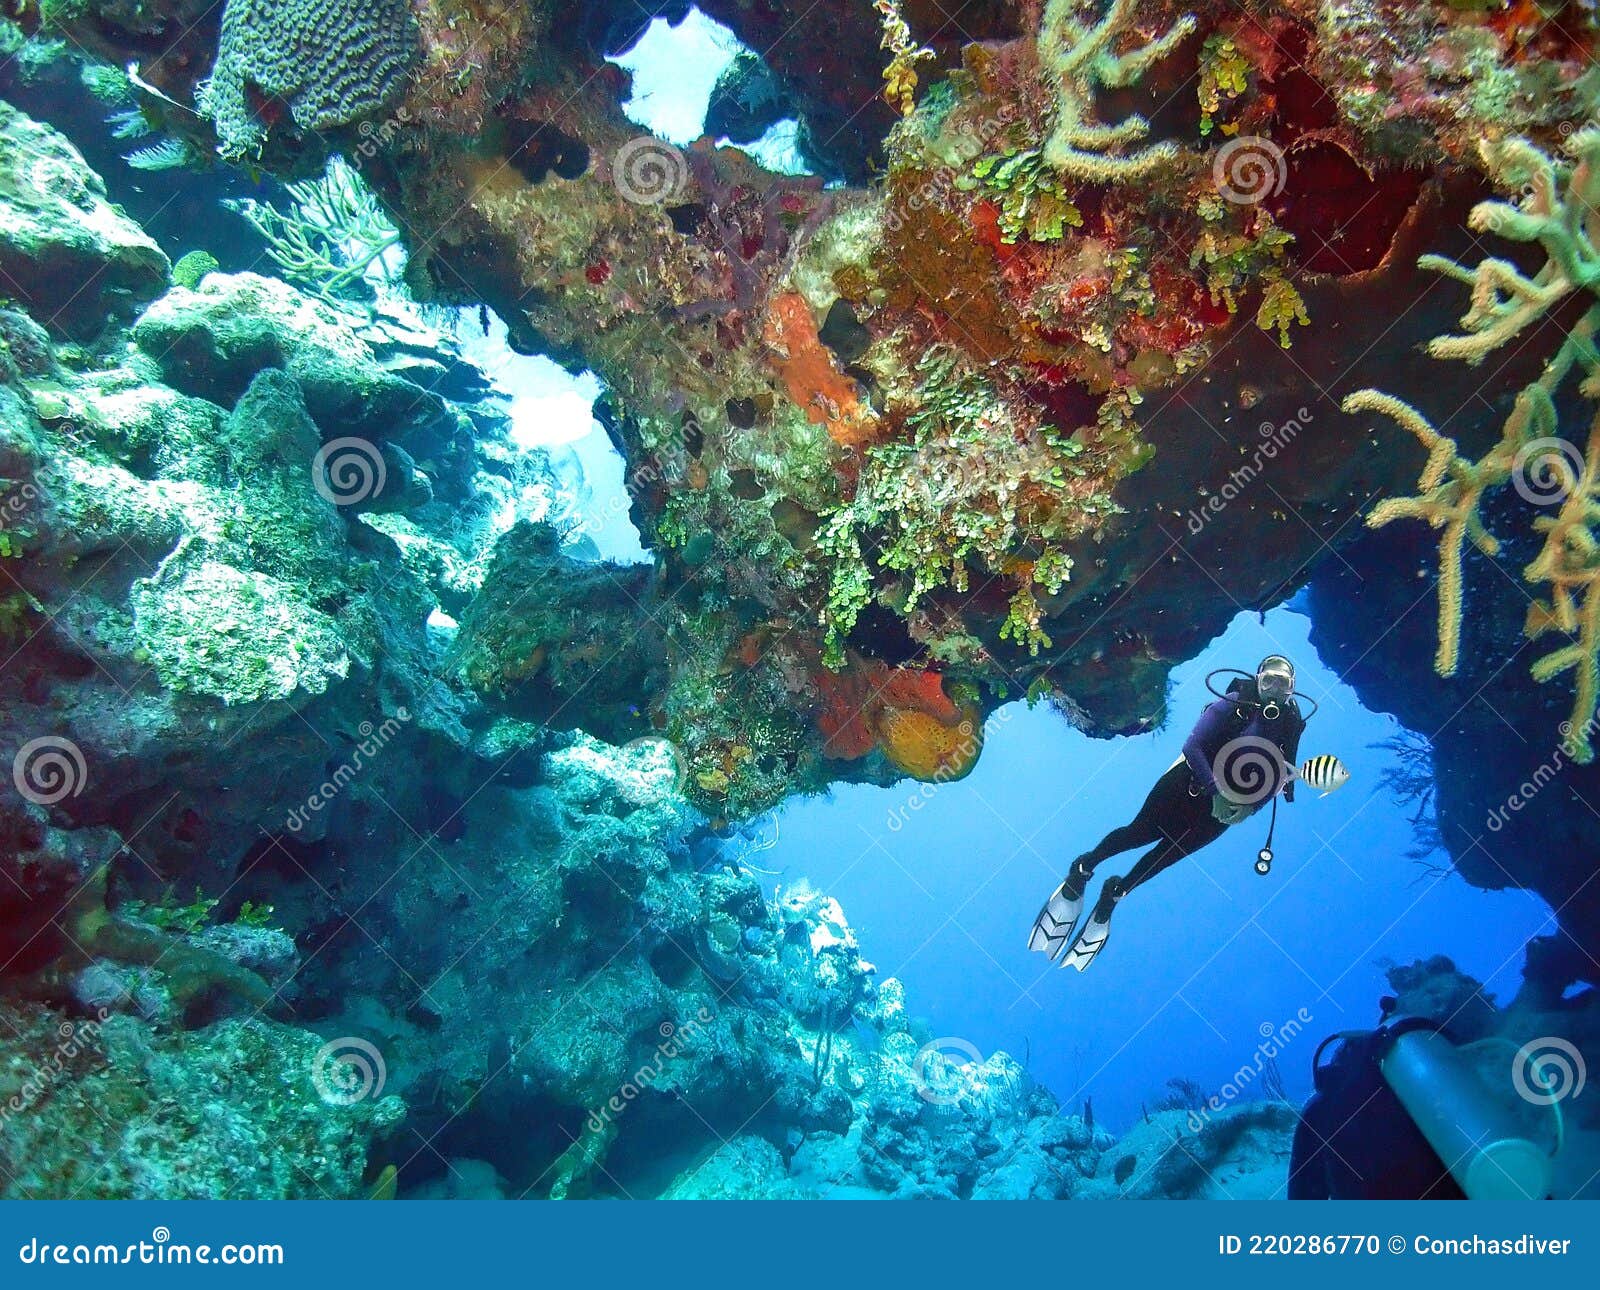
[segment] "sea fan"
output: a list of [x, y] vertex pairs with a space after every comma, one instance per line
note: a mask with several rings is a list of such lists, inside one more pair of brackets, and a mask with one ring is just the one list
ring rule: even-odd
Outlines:
[[154, 128], [139, 108], [129, 108], [112, 113], [105, 119], [113, 138], [126, 141], [148, 137], [155, 132]]
[[130, 153], [123, 159], [130, 168], [143, 171], [158, 171], [180, 168], [190, 164], [195, 160], [195, 153], [185, 141], [167, 137], [159, 143]]

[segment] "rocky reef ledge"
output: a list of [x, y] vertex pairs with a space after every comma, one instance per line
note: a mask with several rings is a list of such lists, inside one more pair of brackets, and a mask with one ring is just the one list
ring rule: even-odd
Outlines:
[[[661, 642], [629, 627], [628, 596], [646, 596], [650, 573], [576, 561], [537, 514], [556, 488], [541, 461], [507, 451], [503, 424], [445, 336], [379, 316], [355, 317], [274, 277], [172, 270], [60, 135], [8, 109], [0, 229], [12, 299], [0, 313], [1, 572], [0, 740], [15, 763], [0, 788], [0, 1027], [0, 1192], [7, 1196], [718, 1195], [1070, 1196], [1102, 1188], [1109, 1135], [1061, 1109], [1012, 1057], [948, 1054], [912, 1023], [898, 981], [877, 979], [836, 902], [800, 883], [774, 899], [685, 799], [681, 759], [668, 741], [641, 734], [628, 708], [661, 666]], [[539, 686], [498, 686], [514, 656]], [[580, 722], [630, 744], [619, 748], [572, 729]], [[72, 312], [50, 307], [70, 273]], [[633, 634], [625, 662], [599, 653]]]

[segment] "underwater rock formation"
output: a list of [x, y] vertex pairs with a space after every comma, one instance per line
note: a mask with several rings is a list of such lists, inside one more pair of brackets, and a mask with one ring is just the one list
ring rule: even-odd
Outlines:
[[[735, 819], [838, 777], [888, 778], [898, 770], [883, 758], [839, 764], [818, 727], [823, 673], [857, 656], [973, 686], [979, 715], [1021, 690], [1051, 695], [1088, 730], [1128, 732], [1161, 720], [1164, 673], [1237, 610], [1281, 599], [1372, 496], [1403, 489], [1407, 450], [1334, 409], [1357, 352], [1364, 380], [1392, 389], [1416, 342], [1446, 330], [1452, 302], [1416, 271], [1420, 253], [1453, 254], [1466, 207], [1481, 189], [1475, 143], [1486, 128], [1548, 132], [1585, 115], [1595, 90], [1587, 20], [1565, 44], [1527, 15], [1491, 25], [1450, 7], [1209, 6], [1191, 15], [1163, 1], [1047, 5], [1040, 39], [992, 5], [950, 24], [930, 6], [907, 4], [904, 32], [876, 51], [870, 6], [819, 5], [801, 43], [771, 6], [709, 6], [759, 50], [782, 92], [858, 180], [864, 153], [849, 131], [885, 138], [880, 182], [840, 192], [763, 172], [736, 150], [676, 149], [641, 134], [620, 113], [627, 78], [601, 62], [668, 3], [640, 12], [600, 5], [580, 23], [561, 23], [546, 5], [450, 14], [417, 7], [422, 64], [384, 124], [359, 141], [364, 170], [410, 235], [410, 282], [424, 296], [494, 305], [519, 346], [594, 369], [607, 382], [605, 421], [628, 460], [635, 519], [663, 566], [650, 613], [667, 627], [663, 686], [640, 697], [650, 725], [683, 750], [690, 796], [712, 814]], [[890, 103], [866, 110], [883, 60], [899, 107], [923, 44], [948, 72], [892, 131]], [[320, 159], [320, 144], [278, 120], [261, 157], [282, 170]], [[151, 82], [185, 102], [204, 64], [161, 62]], [[1463, 402], [1475, 376], [1440, 374], [1441, 397]], [[839, 30], [820, 66], [816, 30]], [[1416, 110], [1390, 113], [1378, 85]], [[1137, 155], [1140, 184], [1119, 183]], [[1398, 319], [1382, 302], [1415, 300]], [[117, 46], [112, 22], [93, 47]]]
[[[327, 998], [338, 1002], [318, 1026], [368, 1042], [384, 1056], [390, 1086], [411, 1108], [405, 1127], [373, 1160], [397, 1165], [402, 1192], [434, 1186], [438, 1152], [488, 1162], [513, 1196], [817, 1194], [852, 1188], [901, 1195], [1067, 1194], [1094, 1170], [1107, 1136], [1086, 1129], [1005, 1054], [959, 1063], [913, 1032], [898, 981], [876, 981], [837, 902], [802, 884], [764, 900], [758, 881], [697, 828], [675, 785], [675, 767], [646, 744], [619, 750], [580, 736], [545, 757], [534, 785], [486, 788], [465, 808], [460, 838], [428, 848], [426, 860], [350, 874], [345, 898], [364, 907], [363, 922], [388, 948], [376, 955], [368, 938], [336, 934], [316, 951]], [[656, 1161], [705, 1143], [706, 1158], [676, 1180], [659, 1178]]]
[[92, 339], [109, 323], [157, 295], [167, 284], [170, 265], [156, 243], [106, 199], [104, 185], [66, 138], [0, 102], [0, 129], [8, 142], [0, 166], [0, 291], [31, 309], [39, 323], [73, 339]]
[[[1392, 713], [1407, 729], [1427, 733], [1410, 747], [1414, 784], [1410, 803], [1424, 853], [1441, 847], [1464, 880], [1489, 890], [1524, 887], [1544, 897], [1570, 944], [1546, 966], [1567, 973], [1561, 985], [1593, 979], [1593, 961], [1600, 956], [1600, 893], [1595, 890], [1592, 859], [1600, 838], [1592, 806], [1600, 803], [1600, 770], [1578, 763], [1563, 743], [1561, 727], [1570, 699], [1556, 688], [1534, 681], [1529, 665], [1539, 648], [1521, 636], [1527, 600], [1506, 594], [1506, 575], [1474, 552], [1464, 562], [1464, 595], [1477, 607], [1462, 619], [1461, 665], [1455, 678], [1442, 683], [1433, 671], [1437, 627], [1434, 603], [1414, 579], [1395, 577], [1395, 570], [1427, 570], [1437, 558], [1437, 538], [1419, 525], [1370, 532], [1335, 561], [1317, 569], [1307, 596], [1314, 645], [1372, 710]], [[1532, 537], [1512, 536], [1502, 558], [1515, 566], [1534, 557]], [[1509, 738], [1506, 717], [1520, 713], [1527, 725]], [[1489, 505], [1491, 523], [1497, 522], [1496, 504]], [[1515, 526], [1496, 523], [1510, 535]]]
[[59, 1013], [0, 1003], [0, 1021], [7, 1037], [0, 1079], [0, 1179], [4, 1199], [72, 1198], [87, 1199], [359, 1199], [368, 1141], [393, 1129], [405, 1110], [394, 1096], [360, 1102], [320, 1096], [309, 1075], [319, 1062], [317, 1036], [261, 1019], [230, 1020], [191, 1034], [162, 1032], [126, 1015], [64, 1021]]
[[[37, 977], [71, 944], [144, 968], [165, 949], [117, 918], [96, 943], [74, 922], [135, 900], [154, 905], [183, 899], [197, 886], [220, 891], [260, 859], [264, 837], [318, 839], [355, 766], [386, 760], [374, 778], [420, 828], [433, 829], [442, 798], [436, 779], [418, 790], [420, 748], [446, 746], [464, 784], [491, 758], [505, 770], [543, 736], [442, 683], [439, 647], [424, 625], [435, 608], [462, 612], [481, 582], [494, 541], [517, 508], [550, 508], [557, 488], [547, 469], [504, 452], [504, 425], [471, 402], [483, 395], [440, 335], [372, 313], [359, 322], [275, 279], [213, 272], [161, 294], [136, 321], [128, 316], [117, 271], [130, 245], [160, 270], [147, 295], [164, 287], [167, 261], [130, 226], [117, 238], [75, 243], [84, 280], [111, 293], [95, 300], [93, 341], [54, 335], [16, 306], [0, 311], [0, 634], [8, 659], [0, 677], [0, 731], [15, 761], [0, 787], [8, 863], [23, 863], [27, 877], [5, 896], [23, 959], [8, 956], [7, 976]], [[81, 208], [43, 206], [14, 184], [0, 193], [0, 229], [27, 229], [34, 245], [69, 244]], [[52, 160], [69, 150], [48, 128], [19, 119], [18, 137]], [[79, 191], [99, 195], [99, 181], [76, 161]], [[378, 755], [394, 743], [411, 746], [413, 758]], [[90, 893], [70, 916], [61, 903], [78, 891]], [[191, 965], [205, 957], [193, 946], [178, 958]]]
[[1296, 1109], [1285, 1102], [1268, 1100], [1237, 1104], [1206, 1115], [1197, 1126], [1195, 1113], [1178, 1109], [1164, 1109], [1151, 1112], [1099, 1157], [1099, 1168], [1082, 1195], [1094, 1198], [1248, 1200], [1281, 1199], [1285, 1198], [1292, 1134], [1298, 1117]]
[[564, 729], [580, 726], [601, 739], [623, 742], [650, 733], [636, 699], [661, 687], [666, 644], [657, 625], [639, 610], [653, 595], [651, 570], [643, 566], [588, 565], [561, 554], [559, 534], [549, 525], [522, 524], [502, 536], [496, 545], [482, 587], [463, 618], [457, 652], [463, 678], [475, 690], [492, 696], [510, 716]]
[[[0, 1007], [12, 1028], [0, 1153], [16, 1194], [1053, 1197], [1275, 1194], [1289, 1118], [1275, 1103], [1233, 1107], [1192, 1132], [1163, 1110], [1120, 1140], [1060, 1107], [1011, 1056], [950, 1053], [911, 1020], [898, 982], [879, 980], [836, 900], [798, 882], [768, 899], [724, 826], [837, 780], [958, 779], [982, 753], [983, 718], [1007, 699], [1047, 699], [1091, 733], [1138, 731], [1162, 721], [1167, 672], [1244, 606], [1266, 608], [1314, 574], [1317, 641], [1368, 697], [1434, 736], [1439, 825], [1463, 875], [1543, 892], [1567, 935], [1531, 947], [1528, 986], [1484, 1033], [1585, 1025], [1600, 921], [1583, 813], [1510, 807], [1551, 782], [1556, 747], [1505, 751], [1486, 685], [1523, 715], [1566, 708], [1515, 651], [1525, 619], [1471, 555], [1457, 680], [1436, 682], [1409, 578], [1428, 542], [1357, 522], [1413, 487], [1416, 446], [1337, 409], [1356, 384], [1408, 395], [1418, 345], [1453, 328], [1466, 256], [1469, 210], [1507, 170], [1477, 150], [1480, 135], [1522, 131], [1545, 156], [1595, 109], [1593, 18], [1566, 30], [1531, 5], [1488, 18], [1458, 6], [1150, 1], [970, 6], [960, 29], [933, 4], [824, 0], [801, 31], [776, 4], [706, 3], [762, 54], [740, 134], [795, 110], [823, 176], [774, 176], [738, 149], [671, 148], [626, 119], [627, 77], [608, 62], [661, 4], [308, 2], [268, 31], [252, 2], [125, 5], [83, 0], [50, 19], [127, 76], [121, 127], [163, 132], [155, 160], [233, 159], [283, 180], [306, 180], [342, 151], [344, 195], [389, 231], [341, 266], [337, 217], [319, 255], [278, 255], [285, 281], [195, 245], [173, 266], [60, 133], [0, 103], [0, 739], [16, 773], [0, 777]], [[515, 448], [485, 386], [446, 334], [370, 291], [363, 272], [394, 244], [413, 300], [495, 309], [519, 349], [592, 371], [651, 568], [581, 560], [569, 546], [548, 461]], [[1430, 400], [1502, 413], [1548, 352], [1536, 344], [1429, 374]], [[1589, 626], [1587, 512], [1563, 520], [1537, 635]], [[153, 1135], [65, 1154], [97, 1104], [139, 1124], [167, 1100], [186, 1104]], [[371, 1088], [318, 1087], [329, 1044], [367, 1059]], [[38, 1085], [56, 1037], [93, 1028], [57, 1085]], [[257, 214], [268, 263], [309, 226]], [[1594, 675], [1591, 631], [1556, 655], [1581, 668], [1580, 715]], [[192, 1086], [211, 1089], [215, 1133], [194, 1147]], [[1399, 988], [1467, 1000], [1435, 965]], [[1589, 233], [1562, 244], [1591, 273]], [[1588, 506], [1592, 468], [1565, 490]]]

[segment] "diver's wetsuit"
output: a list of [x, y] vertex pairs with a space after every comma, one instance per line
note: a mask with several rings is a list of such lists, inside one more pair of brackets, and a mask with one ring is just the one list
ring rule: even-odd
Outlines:
[[[1268, 720], [1257, 700], [1254, 679], [1235, 682], [1229, 689], [1229, 698], [1216, 699], [1202, 714], [1184, 746], [1184, 757], [1158, 779], [1132, 822], [1109, 832], [1096, 847], [1077, 858], [1072, 869], [1082, 868], [1090, 875], [1104, 859], [1137, 846], [1157, 844], [1137, 861], [1125, 877], [1109, 880], [1097, 906], [1097, 916], [1106, 915], [1116, 900], [1180, 860], [1216, 840], [1230, 827], [1213, 817], [1212, 805], [1217, 786], [1213, 767], [1220, 752], [1231, 741], [1243, 738], [1267, 740], [1281, 752], [1283, 771], [1271, 787], [1276, 792], [1288, 768], [1294, 765], [1305, 723], [1293, 699], [1282, 705], [1276, 720]], [[1281, 785], [1287, 800], [1293, 800], [1293, 779]]]

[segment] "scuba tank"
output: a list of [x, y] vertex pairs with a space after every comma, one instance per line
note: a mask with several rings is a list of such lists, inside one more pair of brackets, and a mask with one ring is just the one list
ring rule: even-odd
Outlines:
[[[1553, 1160], [1562, 1148], [1564, 1128], [1559, 1105], [1551, 1100], [1555, 1147], [1548, 1151], [1529, 1137], [1526, 1127], [1467, 1059], [1471, 1050], [1494, 1044], [1516, 1049], [1508, 1040], [1490, 1039], [1457, 1046], [1432, 1022], [1418, 1017], [1386, 1018], [1376, 1031], [1339, 1032], [1323, 1041], [1313, 1058], [1314, 1095], [1304, 1107], [1295, 1137], [1289, 1188], [1290, 1198], [1379, 1199], [1541, 1199], [1549, 1194]], [[1336, 1042], [1340, 1049], [1326, 1065], [1321, 1054]]]
[[1513, 1116], [1465, 1060], [1462, 1051], [1429, 1024], [1410, 1017], [1395, 1024], [1387, 1053], [1379, 1060], [1382, 1077], [1470, 1200], [1542, 1199], [1549, 1194], [1553, 1156], [1527, 1138]]

